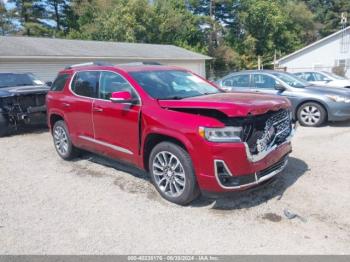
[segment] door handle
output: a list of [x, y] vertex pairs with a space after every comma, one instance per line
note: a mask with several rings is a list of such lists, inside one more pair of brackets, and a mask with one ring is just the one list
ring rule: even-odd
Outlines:
[[69, 103], [65, 103], [65, 102], [61, 104], [65, 107], [69, 107], [71, 105]]
[[93, 110], [95, 112], [103, 112], [103, 109], [98, 107], [94, 107]]

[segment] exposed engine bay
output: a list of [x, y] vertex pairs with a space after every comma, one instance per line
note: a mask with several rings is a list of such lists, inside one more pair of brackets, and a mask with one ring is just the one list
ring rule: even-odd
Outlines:
[[0, 97], [0, 112], [8, 122], [9, 127], [17, 128], [20, 124], [39, 123], [45, 121], [46, 111], [45, 99], [46, 93], [41, 93], [37, 94], [27, 94], [15, 95], [7, 97]]

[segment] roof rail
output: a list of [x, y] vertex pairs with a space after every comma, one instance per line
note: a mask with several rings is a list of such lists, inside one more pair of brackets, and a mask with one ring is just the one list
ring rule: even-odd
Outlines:
[[92, 61], [94, 62], [89, 62], [77, 64], [71, 65], [64, 68], [67, 69], [71, 69], [76, 67], [93, 66], [93, 65], [98, 66], [114, 66], [114, 64], [108, 62], [98, 61]]
[[132, 66], [147, 65], [162, 65], [162, 64], [158, 62], [147, 61], [144, 61], [140, 62], [136, 62], [124, 63], [118, 64], [116, 65], [123, 66]]

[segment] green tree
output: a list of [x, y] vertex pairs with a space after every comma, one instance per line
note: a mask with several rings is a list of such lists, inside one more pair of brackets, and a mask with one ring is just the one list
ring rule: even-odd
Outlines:
[[350, 16], [350, 0], [306, 0], [305, 2], [309, 7], [314, 14], [315, 12], [315, 20], [319, 25], [320, 30], [319, 31], [321, 37], [323, 37], [340, 30], [341, 26], [340, 21], [341, 21], [340, 17], [342, 12], [346, 12]]
[[149, 5], [147, 0], [113, 0], [109, 1], [97, 0], [90, 1], [88, 0], [78, 1], [74, 2], [73, 10], [77, 14], [78, 18], [77, 20], [78, 28], [73, 30], [69, 33], [69, 37], [73, 38], [77, 38], [97, 40], [108, 40], [132, 42], [150, 42], [153, 36], [152, 30], [152, 20], [154, 16], [153, 11]]
[[64, 30], [65, 22], [64, 23], [66, 11], [68, 13], [69, 6], [69, 2], [66, 0], [44, 0], [46, 12], [45, 13], [46, 17], [51, 20], [55, 22], [55, 31], [58, 32]]
[[42, 20], [45, 16], [45, 8], [42, 2], [38, 0], [11, 0], [11, 2], [15, 3], [16, 7], [16, 12], [14, 17], [18, 19], [21, 24], [22, 28], [22, 34], [30, 36], [33, 35], [49, 35], [49, 29], [46, 25]]
[[0, 35], [6, 35], [14, 32], [15, 31], [15, 27], [11, 21], [12, 13], [6, 9], [5, 5], [1, 0], [0, 3]]
[[257, 65], [258, 56], [262, 57], [263, 64], [271, 67], [275, 52], [283, 55], [294, 51], [315, 39], [315, 25], [313, 21], [313, 15], [305, 4], [296, 0], [261, 0], [257, 1], [249, 0], [241, 1], [239, 8], [238, 25], [235, 29], [230, 27], [224, 39], [240, 54], [241, 62], [241, 67], [251, 68], [255, 68]]
[[151, 43], [172, 44], [188, 48], [193, 50], [205, 52], [204, 34], [200, 29], [200, 18], [189, 12], [183, 2], [172, 0], [156, 0], [151, 3], [147, 0], [81, 0], [73, 2], [72, 8], [77, 16], [77, 28], [70, 31], [68, 36], [71, 38], [90, 39], [96, 40], [136, 42]]

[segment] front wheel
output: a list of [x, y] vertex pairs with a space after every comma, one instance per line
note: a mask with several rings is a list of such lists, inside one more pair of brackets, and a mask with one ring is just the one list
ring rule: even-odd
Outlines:
[[312, 102], [308, 102], [302, 105], [301, 105], [297, 112], [299, 124], [303, 126], [313, 127], [317, 127], [323, 125], [326, 120], [326, 111], [320, 104]]
[[200, 192], [197, 183], [191, 159], [188, 153], [181, 147], [173, 143], [167, 142], [162, 142], [155, 146], [151, 153], [149, 161], [149, 167], [152, 181], [157, 190], [162, 196], [164, 198], [171, 202], [182, 205], [185, 205], [189, 203], [199, 196]]

